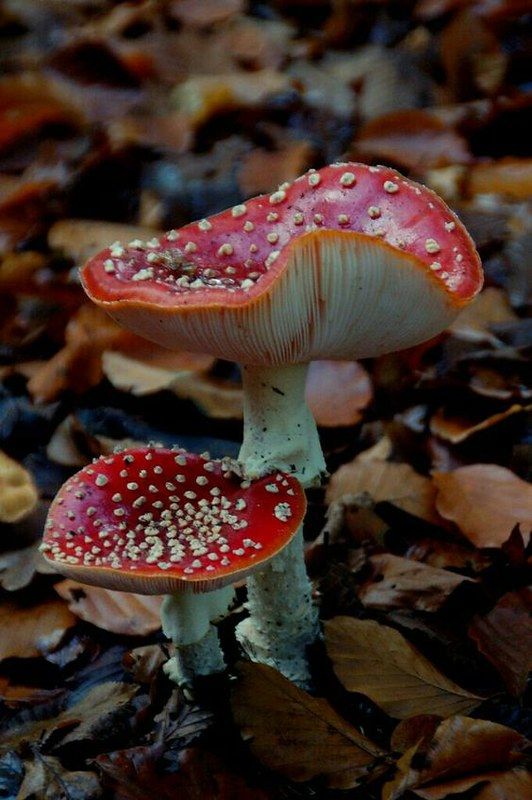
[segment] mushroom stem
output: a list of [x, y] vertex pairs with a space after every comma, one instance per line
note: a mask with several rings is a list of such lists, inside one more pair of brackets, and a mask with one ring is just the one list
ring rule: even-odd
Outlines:
[[[239, 459], [246, 477], [255, 478], [275, 469], [291, 472], [306, 487], [318, 485], [326, 470], [315, 422], [305, 400], [306, 364], [275, 367], [244, 366], [242, 370], [244, 390], [244, 438]], [[249, 617], [237, 627], [237, 637], [252, 660], [272, 665], [298, 685], [308, 685], [310, 676], [305, 650], [316, 638], [318, 631], [317, 612], [312, 602], [311, 585], [305, 570], [302, 530], [291, 543], [259, 573], [247, 579]]]
[[203, 594], [181, 593], [165, 596], [161, 608], [162, 632], [175, 643], [177, 653], [175, 665], [168, 667], [168, 674], [179, 684], [187, 682], [186, 678], [195, 675], [208, 675], [225, 670], [225, 663], [216, 632], [212, 622], [225, 614], [231, 604], [234, 594], [233, 586], [228, 586]]

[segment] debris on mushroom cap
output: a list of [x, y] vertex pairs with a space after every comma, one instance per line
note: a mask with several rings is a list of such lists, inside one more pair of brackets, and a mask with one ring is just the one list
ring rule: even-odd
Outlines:
[[[289, 360], [360, 357], [409, 346], [438, 333], [481, 288], [482, 274], [479, 257], [470, 238], [460, 221], [432, 191], [404, 178], [391, 169], [347, 162], [312, 171], [268, 196], [257, 197], [224, 212], [147, 242], [134, 241], [120, 250], [107, 249], [87, 263], [81, 273], [86, 292], [123, 324], [165, 346], [206, 349], [206, 327], [211, 341], [222, 343], [215, 354], [240, 360], [240, 345], [224, 344], [225, 331], [206, 314], [197, 327], [191, 326], [192, 312], [217, 312], [223, 306], [227, 328], [240, 327], [249, 340], [249, 328], [255, 308], [276, 303], [288, 309], [295, 294], [304, 296], [305, 307], [294, 308], [293, 323], [286, 332], [292, 340], [315, 337], [290, 354]], [[368, 351], [352, 350], [355, 337], [344, 335], [353, 317], [365, 315], [367, 307], [384, 309]], [[412, 315], [410, 332], [378, 340], [384, 324], [404, 330], [400, 323], [421, 299], [421, 323]], [[343, 351], [330, 350], [331, 336], [319, 327], [333, 319], [344, 325]], [[271, 354], [280, 343], [270, 347], [269, 359], [263, 352], [249, 352], [248, 363], [285, 363], [282, 353]], [[328, 302], [336, 292], [336, 307], [319, 308], [322, 296]], [[275, 329], [278, 320], [269, 319], [267, 326]], [[395, 317], [387, 312], [394, 303], [397, 307]], [[241, 319], [230, 315], [241, 311]]]
[[91, 584], [149, 594], [210, 591], [244, 577], [280, 551], [294, 536], [303, 518], [306, 504], [303, 490], [296, 480], [280, 472], [251, 483], [242, 480], [231, 468], [230, 459], [211, 460], [208, 456], [152, 447], [126, 450], [112, 456], [104, 456], [83, 469], [65, 483], [51, 506], [41, 547], [45, 556], [59, 572]]

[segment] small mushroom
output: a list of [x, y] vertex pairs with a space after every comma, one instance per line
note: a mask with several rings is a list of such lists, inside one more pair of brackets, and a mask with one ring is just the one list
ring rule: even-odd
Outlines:
[[[405, 178], [390, 168], [346, 163], [311, 171], [268, 196], [259, 197], [157, 239], [114, 246], [86, 263], [81, 276], [87, 294], [126, 327], [164, 346], [205, 352], [243, 364], [244, 398], [244, 439], [239, 459], [247, 476], [254, 478], [276, 468], [293, 473], [306, 487], [318, 483], [326, 470], [315, 424], [303, 398], [307, 365], [313, 359], [350, 359], [371, 357], [419, 344], [442, 331], [482, 287], [482, 269], [474, 245], [460, 221], [432, 191]], [[240, 626], [240, 637], [252, 657], [274, 664], [289, 677], [304, 683], [306, 673], [303, 649], [317, 634], [317, 620], [304, 567], [300, 536], [275, 562], [247, 583], [251, 618]]]
[[226, 613], [233, 596], [232, 584], [262, 566], [285, 547], [299, 528], [305, 509], [305, 495], [297, 480], [278, 472], [251, 483], [233, 473], [231, 460], [211, 460], [207, 454], [193, 455], [184, 451], [150, 447], [125, 450], [114, 455], [102, 457], [77, 473], [64, 484], [50, 508], [41, 549], [45, 557], [60, 573], [89, 584], [144, 594], [167, 594], [162, 607], [163, 630], [174, 642], [181, 656], [176, 675], [179, 681], [188, 679], [189, 673], [210, 674], [224, 669], [225, 665], [212, 621]]

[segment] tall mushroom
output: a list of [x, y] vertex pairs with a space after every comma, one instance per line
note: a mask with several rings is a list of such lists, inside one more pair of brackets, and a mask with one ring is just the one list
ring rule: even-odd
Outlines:
[[[241, 363], [244, 386], [244, 439], [239, 458], [247, 476], [255, 478], [275, 468], [291, 472], [306, 486], [317, 485], [326, 471], [315, 424], [304, 400], [305, 375], [309, 360], [370, 357], [415, 345], [442, 331], [482, 287], [481, 264], [472, 242], [460, 221], [432, 191], [400, 176], [391, 168], [345, 163], [310, 172], [268, 196], [263, 196], [148, 242], [133, 241], [126, 248], [117, 243], [87, 263], [81, 273], [87, 294], [126, 327], [167, 347], [202, 351]], [[283, 554], [260, 574], [248, 581], [250, 620], [244, 623], [239, 634], [251, 656], [273, 664], [294, 680], [305, 681], [304, 646], [313, 640], [317, 627], [299, 536]]]
[[206, 455], [193, 455], [184, 451], [150, 447], [125, 450], [115, 455], [101, 458], [77, 473], [64, 484], [51, 506], [41, 547], [46, 559], [61, 573], [89, 584], [146, 594], [167, 594], [162, 607], [163, 632], [174, 641], [179, 656], [174, 674], [177, 682], [187, 682], [192, 674], [209, 674], [223, 670], [225, 666], [213, 620], [225, 614], [233, 598], [232, 584], [261, 566], [287, 545], [301, 524], [306, 504], [303, 490], [295, 479], [278, 472], [250, 484], [233, 472], [231, 460], [212, 460]]

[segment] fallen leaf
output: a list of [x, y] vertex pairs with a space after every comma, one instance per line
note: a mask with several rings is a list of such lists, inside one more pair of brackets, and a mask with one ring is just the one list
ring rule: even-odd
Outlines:
[[151, 683], [160, 672], [163, 665], [168, 660], [169, 655], [162, 645], [156, 644], [136, 648], [128, 652], [124, 657], [124, 665], [131, 673], [136, 682], [147, 684]]
[[401, 797], [407, 789], [414, 790], [418, 796], [432, 800], [442, 800], [455, 791], [462, 791], [490, 778], [490, 773], [506, 769], [518, 763], [523, 757], [522, 753], [528, 741], [519, 733], [502, 725], [488, 721], [472, 719], [464, 716], [454, 716], [441, 722], [432, 736], [410, 749], [398, 763], [399, 771], [395, 779], [384, 787], [383, 800], [394, 800]]
[[528, 770], [517, 768], [501, 774], [490, 779], [488, 784], [481, 789], [479, 793], [475, 795], [475, 800], [521, 800], [532, 796], [532, 776]]
[[243, 663], [240, 667], [240, 679], [232, 694], [232, 708], [235, 721], [256, 757], [268, 767], [295, 781], [305, 781], [321, 776], [330, 788], [349, 789], [370, 773], [383, 753], [377, 746], [342, 719], [325, 700], [309, 696], [271, 667], [259, 664]]
[[80, 266], [93, 255], [109, 246], [116, 241], [127, 242], [136, 239], [145, 241], [158, 235], [162, 232], [146, 226], [129, 225], [104, 221], [69, 219], [63, 219], [52, 225], [48, 234], [48, 241], [50, 248], [57, 250], [70, 258]]
[[312, 160], [313, 150], [309, 143], [302, 141], [294, 141], [285, 143], [275, 150], [254, 149], [243, 156], [238, 174], [238, 180], [239, 186], [244, 196], [253, 196], [257, 194], [270, 192], [274, 190], [285, 181], [292, 182], [310, 166]]
[[362, 417], [361, 413], [370, 403], [373, 397], [373, 392], [370, 377], [364, 368], [356, 362], [328, 361], [313, 361], [309, 366], [306, 387], [306, 401], [318, 425], [324, 427], [354, 426]]
[[436, 491], [430, 479], [417, 473], [409, 464], [388, 462], [377, 459], [373, 460], [357, 459], [340, 467], [331, 477], [326, 494], [326, 503], [329, 504], [346, 496], [368, 495], [375, 502], [386, 501], [411, 514], [432, 523], [437, 524], [441, 522], [435, 509], [435, 502]]
[[17, 795], [17, 800], [80, 800], [95, 800], [102, 796], [102, 789], [96, 774], [88, 771], [72, 771], [66, 770], [58, 759], [53, 757], [35, 753], [33, 761], [24, 761], [25, 771], [24, 779]]
[[0, 450], [0, 523], [16, 523], [32, 512], [38, 502], [38, 493], [32, 478], [27, 470]]
[[526, 689], [528, 673], [532, 670], [532, 589], [526, 588], [505, 594], [488, 614], [474, 618], [468, 632], [480, 651], [493, 665], [501, 675], [510, 693], [515, 696], [521, 695]]
[[60, 689], [44, 689], [37, 686], [30, 686], [14, 684], [4, 677], [0, 677], [0, 701], [5, 704], [8, 708], [16, 708], [23, 705], [27, 705], [35, 706], [41, 703], [45, 703], [60, 697], [64, 690]]
[[25, 548], [11, 552], [4, 553], [0, 555], [0, 586], [8, 591], [16, 591], [25, 587], [31, 582], [36, 573], [49, 574], [53, 574], [53, 570], [45, 560], [39, 550], [39, 544], [37, 543]]
[[487, 287], [469, 304], [462, 310], [448, 329], [455, 336], [466, 341], [494, 344], [499, 344], [499, 340], [489, 328], [496, 324], [516, 321], [518, 317], [513, 311], [509, 303], [506, 292], [493, 287]]
[[349, 617], [337, 617], [325, 623], [325, 635], [327, 651], [336, 675], [348, 691], [365, 694], [391, 716], [401, 719], [419, 714], [436, 714], [447, 716], [472, 709], [484, 699], [467, 692], [440, 672], [396, 630], [371, 620], [360, 620]]
[[439, 472], [434, 473], [433, 478], [437, 490], [436, 507], [441, 516], [456, 523], [464, 535], [477, 547], [500, 547], [508, 538], [515, 525], [521, 525], [524, 541], [528, 541], [532, 524], [532, 485], [519, 478], [510, 470], [494, 464], [472, 464], [447, 473]]
[[470, 195], [496, 194], [505, 196], [514, 200], [528, 200], [532, 194], [532, 158], [504, 158], [497, 161], [475, 164], [468, 173], [468, 179], [466, 183], [466, 192]]
[[9, 657], [26, 658], [36, 657], [58, 645], [66, 631], [76, 623], [76, 618], [61, 600], [51, 600], [29, 607], [21, 607], [12, 602], [3, 602], [0, 606], [0, 629], [2, 633], [0, 640], [0, 661]]
[[71, 612], [81, 619], [107, 631], [123, 635], [144, 636], [154, 632], [160, 628], [160, 608], [163, 597], [156, 595], [141, 595], [104, 589], [97, 586], [90, 586], [70, 580], [64, 580], [54, 586], [58, 594], [66, 601]]
[[474, 582], [470, 578], [408, 559], [386, 553], [372, 556], [367, 560], [373, 573], [357, 590], [357, 595], [365, 606], [379, 609], [402, 608], [416, 609], [420, 611], [433, 612], [439, 609], [454, 590], [465, 581]]
[[488, 430], [514, 416], [532, 410], [532, 405], [526, 406], [515, 404], [505, 410], [485, 418], [478, 422], [459, 416], [449, 416], [444, 409], [440, 409], [431, 417], [429, 425], [431, 433], [453, 444], [460, 444], [476, 434]]
[[391, 162], [400, 168], [420, 171], [427, 168], [438, 168], [458, 164], [466, 164], [472, 159], [465, 139], [440, 119], [426, 111], [415, 109], [409, 109], [389, 113], [370, 120], [361, 128], [354, 143], [354, 153], [365, 158], [371, 158], [381, 163]]

